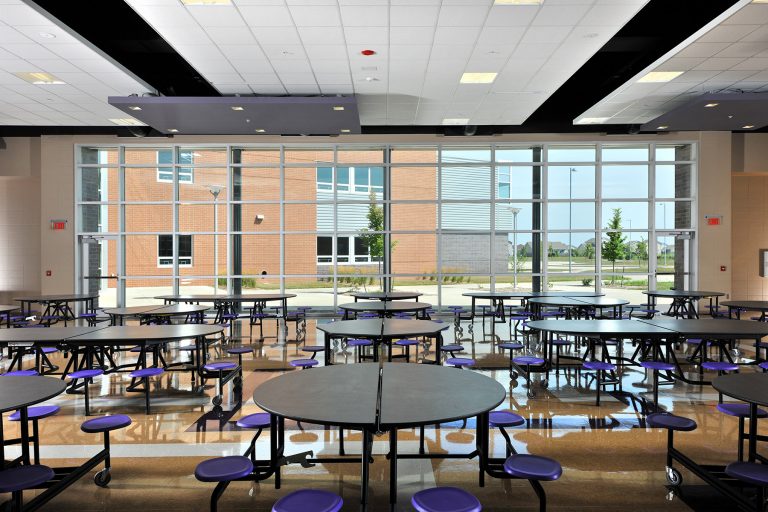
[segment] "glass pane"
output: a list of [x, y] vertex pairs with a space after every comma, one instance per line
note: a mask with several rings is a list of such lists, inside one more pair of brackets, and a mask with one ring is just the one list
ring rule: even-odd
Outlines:
[[240, 293], [244, 295], [266, 293], [277, 293], [280, 288], [280, 279], [276, 276], [265, 274], [261, 274], [253, 276], [247, 276], [240, 278], [232, 278], [233, 288], [235, 291], [239, 285]]
[[120, 232], [119, 223], [118, 206], [114, 205], [79, 205], [78, 209], [80, 213], [79, 226], [79, 230], [83, 232], [99, 232], [103, 233], [110, 232]]
[[331, 260], [325, 261], [325, 258], [331, 258], [333, 254], [333, 237], [327, 236], [317, 236], [317, 252], [318, 262], [320, 262], [322, 257], [322, 262], [331, 262]]
[[323, 149], [285, 148], [285, 165], [308, 165], [313, 167], [318, 163], [326, 163], [330, 164], [333, 162], [334, 158], [333, 150]]
[[[488, 274], [490, 270], [490, 233], [449, 233], [443, 232], [439, 242], [440, 249], [442, 256], [442, 266], [441, 271], [445, 273], [460, 274], [475, 273]], [[507, 250], [501, 243], [501, 251]]]
[[684, 198], [691, 197], [692, 193], [691, 185], [692, 175], [692, 166], [689, 164], [680, 164], [676, 165], [656, 165], [656, 198]]
[[585, 274], [577, 276], [566, 276], [555, 274], [551, 277], [549, 277], [547, 281], [548, 285], [547, 291], [570, 292], [594, 292], [597, 280], [595, 275]]
[[[285, 235], [284, 239], [285, 247], [285, 272], [288, 274], [317, 274], [319, 271], [319, 262], [332, 255], [332, 237], [320, 237], [316, 234], [297, 234]], [[318, 247], [322, 238], [322, 249], [328, 251], [325, 258], [321, 258], [320, 254], [314, 252], [313, 248]], [[275, 242], [279, 241], [275, 238]]]
[[[297, 298], [289, 299], [288, 304], [290, 309], [296, 306], [310, 306], [314, 308], [327, 309], [333, 308], [334, 298], [333, 279], [332, 275], [328, 277], [321, 276], [313, 277], [301, 277], [285, 278], [284, 282], [286, 293], [296, 294]], [[307, 327], [307, 333], [311, 338], [313, 329]], [[346, 298], [341, 298], [342, 302], [346, 302]], [[289, 337], [293, 337], [291, 332], [289, 330]], [[310, 338], [307, 342], [312, 342]]]
[[[336, 187], [338, 191], [349, 192], [351, 183], [350, 178], [350, 171], [349, 167], [336, 167]], [[319, 190], [319, 183], [318, 188]]]
[[209, 232], [215, 231], [220, 232], [226, 232], [226, 205], [222, 204], [212, 204], [179, 204], [178, 209], [178, 215], [179, 231], [184, 232], [194, 232], [198, 231]]
[[275, 165], [280, 164], [280, 152], [279, 148], [232, 148], [232, 162], [235, 164], [255, 165], [270, 164]]
[[[640, 273], [647, 273], [649, 270], [648, 262], [649, 256], [649, 235], [646, 231], [641, 233], [635, 232], [627, 232], [627, 252], [623, 266], [623, 272]], [[641, 286], [646, 287], [647, 283], [640, 284], [630, 283], [624, 283], [625, 286]], [[631, 279], [637, 279], [636, 276]]]
[[99, 147], [81, 147], [79, 157], [78, 163], [85, 165], [91, 165], [95, 164], [116, 166], [119, 162], [119, 153], [117, 148]]
[[424, 204], [391, 204], [391, 222], [392, 230], [421, 230], [432, 231], [436, 230], [437, 224], [437, 205], [433, 203], [428, 203]]
[[182, 176], [185, 168], [178, 168], [179, 178], [179, 199], [183, 201], [212, 201], [217, 197], [219, 202], [226, 201], [229, 194], [229, 190], [227, 190], [227, 169], [223, 168], [186, 168], [193, 173], [185, 175], [193, 179], [190, 181], [182, 181]]
[[[657, 289], [670, 289], [674, 282], [675, 262], [675, 245], [676, 241], [674, 236], [657, 236], [656, 241]], [[661, 283], [668, 283], [666, 288], [658, 288], [665, 285]], [[669, 275], [669, 277], [662, 277], [663, 273]]]
[[602, 148], [602, 162], [624, 162], [649, 161], [649, 148], [647, 144], [643, 144], [641, 145], [620, 145], [612, 146], [604, 145]]
[[[276, 232], [280, 230], [280, 208], [279, 204], [272, 203], [262, 204], [244, 204], [232, 204], [232, 231], [255, 232]], [[314, 214], [308, 218], [298, 218], [299, 224], [295, 225], [291, 223], [286, 222], [286, 230], [294, 230], [299, 229], [314, 230]], [[286, 205], [286, 210], [293, 208], [297, 205]], [[313, 224], [310, 226], [305, 224], [307, 221]], [[314, 208], [313, 204], [308, 207]]]
[[129, 146], [125, 148], [124, 152], [126, 165], [147, 165], [145, 164], [155, 165], [164, 163], [168, 164], [172, 163], [172, 147], [162, 148], [145, 148]]
[[547, 154], [547, 160], [550, 162], [594, 162], [596, 159], [596, 151], [595, 146], [589, 145], [565, 145], [561, 146], [549, 146]]
[[538, 224], [537, 228], [541, 230], [540, 217], [541, 203], [497, 203], [495, 215], [496, 229], [506, 231], [528, 231], [534, 229], [533, 222], [534, 215], [538, 216]]
[[548, 168], [548, 195], [549, 199], [587, 199], [595, 197], [595, 170], [594, 166], [552, 166]]
[[[537, 199], [541, 197], [541, 166], [512, 166], [508, 168], [511, 186], [510, 189], [510, 198], [517, 199]], [[500, 167], [499, 169], [505, 169]]]
[[339, 204], [337, 207], [337, 231], [349, 231], [356, 232], [364, 229], [374, 231], [379, 231], [383, 230], [383, 208], [380, 203], [370, 204], [361, 203], [359, 204]]
[[442, 162], [447, 163], [475, 163], [490, 162], [491, 158], [491, 152], [489, 147], [443, 147], [441, 155]]
[[602, 169], [602, 192], [603, 198], [647, 198], [648, 194], [648, 165], [604, 165]]
[[338, 148], [337, 153], [337, 163], [368, 163], [379, 164], [383, 163], [384, 152], [382, 148], [360, 149], [352, 149]]
[[609, 223], [614, 218], [614, 210], [618, 209], [621, 229], [648, 229], [648, 203], [644, 202], [604, 202], [602, 206], [602, 220], [603, 228], [608, 229]]
[[443, 203], [442, 210], [441, 226], [443, 230], [490, 230], [490, 205], [486, 203]]
[[333, 194], [328, 187], [322, 192], [316, 181], [317, 168], [311, 168], [285, 168], [285, 186], [284, 191], [286, 200], [304, 200], [308, 201], [323, 200], [333, 200]]
[[524, 163], [541, 161], [541, 146], [533, 146], [531, 147], [500, 147], [496, 149], [495, 158], [497, 162], [520, 162]]
[[120, 201], [119, 190], [118, 168], [96, 167], [85, 167], [80, 169], [80, 201]]
[[[196, 234], [187, 236], [187, 240], [191, 243], [192, 252], [191, 257], [183, 254], [182, 250], [186, 245], [183, 241], [184, 235], [179, 235], [179, 274], [183, 276], [218, 276], [223, 279], [227, 274], [226, 236], [222, 234], [218, 235], [204, 235]], [[206, 281], [207, 285], [213, 287], [215, 281], [211, 279]], [[219, 286], [226, 289], [226, 283], [220, 281]], [[214, 252], [214, 243], [218, 248]]]
[[469, 167], [446, 166], [442, 167], [441, 184], [442, 200], [458, 199], [460, 200], [471, 199], [490, 199], [491, 175], [491, 167]]
[[227, 153], [226, 148], [179, 148], [178, 153], [178, 163], [199, 166], [223, 166], [227, 165]]
[[[92, 277], [117, 276], [123, 272], [117, 268], [117, 239], [93, 241], [80, 245], [83, 249], [82, 257], [85, 261], [87, 276]], [[99, 295], [95, 304], [95, 308], [115, 307], [117, 303], [117, 289], [118, 281], [113, 279], [86, 279], [84, 283], [86, 287], [84, 292]]]
[[[169, 265], [164, 262], [159, 253], [159, 235], [124, 235], [125, 247], [125, 276], [168, 276], [172, 275], [172, 260]], [[133, 285], [138, 286], [137, 282]]]
[[548, 208], [548, 229], [554, 230], [575, 229], [594, 229], [595, 225], [595, 203], [549, 203]]
[[350, 254], [350, 246], [349, 241], [351, 239], [347, 236], [341, 236], [336, 238], [336, 245], [337, 257], [340, 262], [350, 263], [349, 262], [348, 258]]
[[[232, 265], [233, 275], [249, 275], [253, 276], [270, 275], [279, 275], [280, 271], [279, 261], [280, 257], [280, 235], [252, 235], [232, 235]], [[290, 253], [286, 244], [286, 268], [292, 260], [297, 265], [301, 265], [305, 261], [311, 261], [314, 266], [315, 256], [311, 251], [307, 251], [305, 247], [315, 247], [315, 237], [303, 237], [304, 245], [301, 252], [297, 252], [295, 246], [291, 246]]]
[[153, 297], [167, 295], [173, 294], [173, 279], [169, 278], [163, 279], [126, 279], [125, 283], [126, 299], [126, 307], [137, 306], [156, 305], [159, 301]]
[[691, 202], [685, 201], [679, 201], [675, 202], [657, 202], [655, 206], [655, 221], [656, 229], [687, 229], [692, 227], [691, 220]]
[[[280, 170], [275, 168], [232, 168], [232, 175], [233, 185], [232, 196], [232, 200], [273, 200], [275, 201], [280, 199]], [[291, 183], [290, 186], [303, 186], [308, 187], [313, 184], [305, 182], [299, 183]]]
[[355, 192], [369, 192], [369, 187], [370, 183], [369, 178], [369, 168], [365, 167], [356, 167], [354, 171]]
[[168, 167], [168, 173], [164, 172], [163, 168], [125, 168], [125, 200], [130, 202], [133, 201], [173, 201], [173, 181], [172, 167]]
[[125, 205], [125, 232], [171, 232], [173, 229], [172, 205]]
[[391, 236], [392, 245], [391, 249], [392, 259], [392, 272], [402, 274], [434, 274], [437, 269], [437, 257], [436, 253], [437, 245], [437, 238], [436, 234], [401, 234], [393, 233]]
[[656, 153], [655, 157], [656, 161], [694, 161], [693, 146], [689, 144], [672, 144], [666, 145], [656, 145]]
[[[530, 283], [530, 273], [532, 269], [531, 259], [533, 254], [532, 245], [532, 233], [497, 232], [496, 237], [495, 244], [504, 248], [504, 250], [496, 250], [494, 256], [494, 271], [502, 273], [506, 273], [522, 275], [528, 273], [528, 278], [527, 282]], [[517, 245], [517, 253], [513, 250]]]
[[[594, 247], [595, 237], [594, 233], [552, 233], [548, 235], [547, 254], [548, 258], [547, 269], [549, 273], [595, 274], [596, 262]], [[581, 277], [575, 277], [571, 278], [574, 282], [580, 281]]]
[[433, 167], [393, 167], [391, 170], [391, 198], [394, 200], [436, 200], [437, 196], [437, 170]]

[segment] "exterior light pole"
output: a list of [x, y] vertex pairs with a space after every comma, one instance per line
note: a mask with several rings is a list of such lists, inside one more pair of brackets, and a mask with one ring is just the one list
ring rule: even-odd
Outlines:
[[225, 187], [220, 185], [210, 185], [205, 188], [212, 194], [214, 201], [214, 213], [213, 218], [214, 228], [213, 233], [214, 255], [214, 295], [217, 295], [218, 287], [218, 248], [217, 239], [218, 217], [218, 212], [217, 203], [219, 195]]
[[577, 172], [577, 169], [571, 167], [569, 170], [569, 232], [568, 255], [568, 269], [569, 273], [572, 273], [572, 211], [572, 179], [573, 173]]
[[518, 272], [517, 263], [518, 256], [517, 235], [517, 217], [522, 208], [509, 207], [509, 211], [512, 213], [513, 217], [513, 277], [514, 281], [513, 282], [514, 288], [516, 291], [518, 286], [517, 275], [517, 270]]

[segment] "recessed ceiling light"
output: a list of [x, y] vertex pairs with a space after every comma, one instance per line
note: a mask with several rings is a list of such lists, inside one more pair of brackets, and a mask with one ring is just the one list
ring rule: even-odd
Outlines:
[[170, 133], [177, 133], [180, 131], [177, 129], [173, 128], [166, 130]]
[[56, 38], [56, 35], [46, 32], [40, 32], [39, 35], [44, 38], [48, 39], [52, 39]]
[[128, 108], [133, 111], [141, 111], [142, 109], [141, 107], [137, 106], [129, 106]]
[[442, 122], [443, 125], [467, 125], [469, 122], [469, 118], [444, 118]]
[[746, 125], [741, 127], [744, 129], [751, 129], [755, 127], [754, 125]]
[[460, 83], [465, 84], [487, 84], [492, 83], [495, 79], [498, 73], [494, 72], [464, 72], [460, 80]]
[[335, 111], [344, 111], [345, 109], [345, 107], [343, 106], [334, 106], [333, 109]]
[[651, 71], [636, 81], [639, 83], [655, 83], [668, 82], [676, 78], [684, 73], [683, 71]]
[[768, 4], [768, 0], [752, 0], [752, 3], [764, 4]]
[[543, 0], [495, 0], [493, 5], [539, 5], [543, 3]]
[[63, 85], [65, 82], [48, 73], [42, 72], [17, 72], [13, 74], [26, 81], [35, 85]]
[[715, 102], [714, 102], [712, 103], [708, 103], [703, 106], [707, 108], [712, 108], [717, 106], [720, 104]]
[[143, 123], [133, 118], [112, 118], [108, 120], [116, 125], [123, 126], [143, 126]]
[[242, 111], [245, 109], [241, 106], [233, 106], [230, 108], [234, 111]]
[[265, 133], [266, 130], [264, 129], [255, 129], [255, 132], [258, 133]]
[[609, 117], [585, 117], [576, 121], [576, 124], [603, 124], [611, 118]]
[[349, 129], [340, 129], [340, 132], [343, 133], [349, 133], [352, 131]]
[[657, 127], [657, 130], [665, 130], [669, 127], [666, 125], [662, 125]]
[[231, 0], [180, 0], [185, 5], [231, 5]]
[[369, 76], [368, 76], [363, 79], [367, 82], [372, 82], [379, 81], [379, 79], [375, 77]]

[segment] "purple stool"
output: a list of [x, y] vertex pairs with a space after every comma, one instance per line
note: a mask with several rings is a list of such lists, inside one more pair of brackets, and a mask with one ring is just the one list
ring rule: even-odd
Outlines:
[[216, 512], [218, 500], [221, 496], [231, 481], [236, 480], [243, 479], [251, 475], [253, 471], [253, 465], [250, 459], [244, 456], [225, 456], [206, 460], [198, 464], [195, 470], [195, 477], [202, 482], [218, 482], [211, 496], [210, 507], [211, 512]]
[[243, 417], [237, 420], [236, 424], [239, 428], [257, 430], [248, 448], [242, 456], [249, 457], [254, 467], [258, 464], [255, 458], [255, 444], [264, 429], [270, 427], [271, 414], [267, 413], [255, 413]]
[[678, 470], [673, 467], [673, 459], [677, 456], [678, 452], [674, 447], [674, 431], [680, 431], [684, 432], [696, 430], [697, 426], [696, 422], [691, 419], [666, 413], [654, 413], [647, 416], [646, 421], [647, 425], [653, 428], [658, 428], [667, 429], [668, 433], [666, 467], [666, 477], [669, 484], [678, 487], [682, 482], [682, 475]]
[[472, 366], [476, 364], [475, 360], [470, 358], [456, 357], [446, 358], [445, 364], [451, 366], [461, 369], [465, 367]]
[[221, 405], [223, 402], [223, 387], [224, 373], [238, 370], [240, 373], [233, 383], [233, 390], [237, 393], [241, 388], [242, 375], [240, 366], [232, 362], [215, 362], [204, 365], [203, 369], [208, 372], [215, 372], [216, 374], [218, 394], [212, 400], [215, 412], [220, 413], [221, 411]]
[[[40, 464], [39, 447], [39, 441], [38, 420], [57, 414], [60, 410], [60, 406], [50, 405], [42, 406], [28, 407], [27, 412], [27, 417], [29, 421], [32, 421], [33, 431], [32, 437], [30, 439], [33, 443], [34, 458], [35, 464]], [[9, 421], [21, 421], [21, 416], [20, 411], [16, 411], [9, 416]]]
[[101, 487], [106, 487], [111, 480], [111, 472], [110, 447], [109, 432], [115, 430], [127, 427], [132, 423], [131, 418], [125, 415], [111, 415], [87, 420], [81, 424], [81, 430], [86, 433], [104, 433], [103, 437], [104, 447], [102, 453], [93, 457], [96, 458], [103, 454], [105, 464], [105, 468], [94, 476], [94, 480], [95, 484]]
[[85, 320], [88, 326], [95, 326], [96, 324], [96, 320], [97, 316], [96, 313], [84, 313], [77, 317], [79, 319]]
[[317, 353], [321, 352], [325, 353], [325, 347], [321, 345], [304, 345], [301, 350], [310, 354], [311, 354], [310, 359], [316, 359]]
[[510, 379], [516, 378], [516, 374], [513, 367], [513, 361], [514, 351], [523, 349], [524, 345], [520, 343], [514, 342], [504, 342], [498, 344], [497, 348], [504, 350], [509, 350], [509, 375]]
[[[706, 361], [701, 364], [701, 368], [712, 371], [717, 371], [719, 376], [723, 375], [727, 372], [733, 371], [738, 372], [739, 368], [737, 364], [731, 362], [725, 361]], [[719, 397], [718, 403], [721, 404], [723, 403], [723, 398], [722, 393], [718, 393]]]
[[411, 503], [418, 512], [481, 512], [482, 506], [477, 497], [462, 489], [454, 487], [436, 487], [417, 492], [412, 496]]
[[[671, 371], [675, 368], [673, 364], [661, 361], [641, 361], [640, 364], [643, 368], [648, 369], [653, 371], [653, 402], [654, 412], [659, 412], [658, 395], [658, 384], [659, 380], [658, 375], [659, 371]], [[642, 413], [646, 414], [646, 407]]]
[[509, 427], [515, 427], [525, 424], [525, 419], [519, 415], [507, 410], [503, 410], [499, 411], [491, 411], [489, 414], [489, 426], [492, 428], [498, 428], [505, 440], [506, 457], [508, 458], [513, 454], [517, 453], [512, 444], [509, 435], [505, 429]]
[[760, 463], [748, 462], [734, 462], [726, 465], [725, 472], [728, 476], [757, 487], [756, 504], [755, 511], [762, 512], [764, 509], [765, 495], [765, 487], [768, 486], [768, 465]]
[[60, 368], [53, 364], [47, 356], [60, 351], [55, 347], [47, 346], [45, 347], [35, 346], [35, 367], [41, 375], [54, 372]]
[[538, 496], [540, 504], [540, 512], [546, 512], [546, 495], [540, 481], [553, 481], [559, 479], [562, 474], [562, 466], [556, 461], [549, 458], [535, 455], [523, 454], [516, 454], [508, 458], [504, 464], [504, 471], [513, 478], [527, 479]]
[[418, 340], [412, 339], [401, 339], [396, 341], [392, 344], [399, 347], [404, 349], [404, 355], [406, 362], [410, 363], [410, 346], [418, 346]]
[[128, 375], [133, 379], [141, 379], [143, 382], [143, 390], [145, 394], [145, 410], [147, 415], [150, 414], [150, 405], [149, 378], [161, 375], [164, 373], [164, 369], [156, 367], [149, 367], [133, 371]]
[[759, 369], [760, 367], [764, 372], [768, 371], [768, 361], [764, 361], [758, 364]]
[[330, 492], [321, 490], [309, 489], [302, 489], [291, 493], [279, 499], [272, 507], [272, 512], [337, 512], [342, 509], [343, 503], [342, 498]]
[[355, 351], [356, 357], [357, 362], [361, 362], [363, 357], [363, 347], [372, 347], [374, 344], [372, 340], [364, 339], [347, 339], [347, 346], [354, 347]]
[[235, 347], [227, 349], [227, 353], [231, 355], [237, 355], [238, 359], [238, 365], [242, 367], [242, 354], [253, 353], [253, 349], [249, 347], [240, 347]]
[[450, 358], [456, 357], [456, 352], [464, 351], [464, 346], [457, 344], [447, 344], [449, 345], [444, 345], [439, 348], [442, 354], [448, 353]]
[[[597, 361], [587, 361], [583, 363], [583, 369], [591, 371], [595, 371], [596, 377], [596, 406], [600, 406], [600, 400], [601, 388], [603, 385], [603, 377], [607, 371], [616, 371], [616, 366], [607, 362]], [[614, 390], [616, 385], [614, 382]]]
[[83, 369], [71, 373], [66, 376], [73, 380], [70, 384], [70, 392], [74, 392], [77, 387], [77, 380], [82, 379], [83, 381], [83, 391], [85, 403], [85, 416], [90, 416], [89, 400], [88, 385], [94, 377], [99, 376], [104, 374], [104, 371], [100, 369]]
[[0, 471], [0, 492], [4, 493], [11, 492], [11, 506], [13, 511], [19, 511], [23, 510], [23, 490], [37, 488], [54, 477], [54, 472], [50, 467], [42, 465], [24, 465], [13, 467]]
[[534, 393], [531, 386], [530, 375], [530, 366], [541, 366], [545, 364], [545, 360], [542, 358], [530, 356], [520, 356], [513, 359], [513, 363], [519, 367], [525, 366], [525, 374], [527, 389], [528, 387], [527, 395], [530, 399], [534, 397]]
[[289, 362], [289, 366], [301, 368], [302, 370], [310, 368], [319, 364], [319, 362], [315, 359], [297, 359]]
[[[738, 461], [744, 461], [743, 452], [744, 454], [743, 445], [745, 440], [748, 439], [748, 433], [745, 429], [745, 419], [749, 418], [750, 414], [750, 408], [749, 404], [743, 403], [726, 403], [728, 404], [719, 403], [716, 407], [718, 411], [730, 416], [737, 417], [739, 422], [738, 423], [739, 434], [738, 439]], [[757, 411], [757, 419], [768, 417], [768, 411], [758, 408]]]
[[21, 370], [11, 371], [4, 374], [2, 375], [5, 376], [37, 376], [40, 374], [35, 370], [33, 370], [29, 369], [31, 370]]

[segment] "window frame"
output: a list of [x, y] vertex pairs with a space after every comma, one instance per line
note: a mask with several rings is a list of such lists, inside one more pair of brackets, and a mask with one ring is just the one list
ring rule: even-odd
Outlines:
[[[157, 234], [157, 268], [171, 268], [174, 266], [173, 247], [171, 256], [164, 256], [160, 254], [161, 244], [161, 237], [171, 237], [171, 244], [173, 244], [173, 237], [176, 236], [180, 238], [183, 237], [188, 237], [190, 242], [190, 247], [189, 256], [182, 256], [180, 253], [177, 258], [179, 268], [189, 268], [193, 267], [194, 259], [194, 242], [193, 235], [177, 234], [178, 235], [168, 234]], [[170, 260], [166, 263], [161, 260]], [[188, 263], [183, 261], [188, 260]]]

